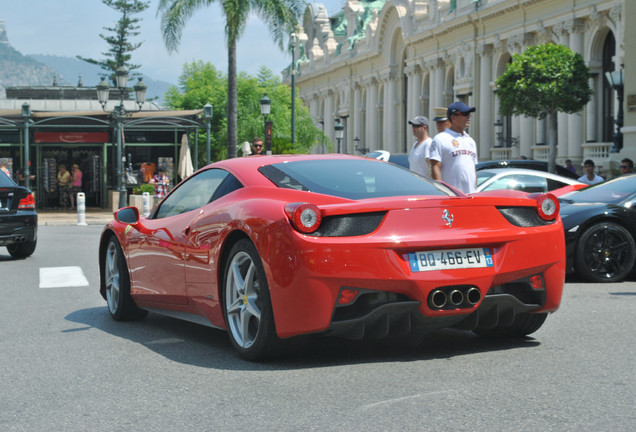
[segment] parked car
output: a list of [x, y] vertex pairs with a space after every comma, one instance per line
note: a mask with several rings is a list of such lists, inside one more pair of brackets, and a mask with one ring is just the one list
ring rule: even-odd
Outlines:
[[37, 213], [35, 209], [35, 200], [33, 195], [30, 190], [17, 184], [3, 172], [0, 170], [0, 246], [5, 246], [12, 257], [17, 258], [25, 258], [33, 254], [36, 248], [37, 240]]
[[134, 206], [120, 209], [103, 231], [99, 245], [100, 291], [114, 320], [143, 318], [148, 310], [228, 330], [231, 345], [244, 358], [254, 360], [275, 355], [285, 338], [315, 333], [358, 339], [400, 335], [433, 328], [457, 327], [483, 335], [521, 337], [540, 329], [548, 314], [559, 308], [564, 282], [565, 250], [557, 198], [545, 193], [531, 199], [521, 192], [495, 191], [471, 197], [390, 163], [348, 155], [278, 155], [223, 160], [204, 167], [175, 187], [145, 219]]
[[401, 154], [391, 153], [385, 150], [377, 150], [365, 154], [365, 157], [371, 158], [393, 163], [409, 169], [410, 165], [408, 159], [408, 154]]
[[[476, 163], [476, 168], [478, 171], [482, 169], [505, 168], [521, 168], [530, 169], [547, 172], [548, 170], [548, 163], [545, 161], [526, 159], [520, 159], [518, 160], [504, 160], [484, 161]], [[565, 177], [576, 179], [580, 177], [578, 174], [574, 173], [563, 166], [557, 165], [556, 168], [556, 174]]]
[[560, 199], [566, 245], [567, 272], [579, 274], [591, 282], [615, 282], [623, 280], [633, 271], [636, 258], [636, 175], [623, 176], [564, 195]]
[[493, 169], [482, 169], [477, 172], [477, 192], [502, 189], [518, 190], [530, 193], [541, 192], [541, 193], [550, 192], [557, 196], [579, 189], [586, 187], [588, 185], [580, 181], [547, 172], [527, 169], [505, 168], [497, 168]]

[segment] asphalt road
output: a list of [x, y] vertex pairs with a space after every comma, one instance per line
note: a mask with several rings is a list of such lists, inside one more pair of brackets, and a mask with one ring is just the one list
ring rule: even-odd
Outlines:
[[[100, 226], [41, 226], [37, 252], [26, 260], [12, 261], [5, 248], [0, 248], [0, 378], [0, 431], [188, 431], [192, 430], [327, 431], [630, 431], [636, 430], [636, 368], [635, 364], [636, 278], [624, 283], [597, 285], [568, 280], [563, 305], [531, 338], [515, 341], [488, 340], [460, 331], [436, 331], [421, 339], [356, 343], [336, 339], [318, 338], [285, 359], [263, 364], [244, 362], [235, 356], [224, 332], [151, 314], [143, 322], [113, 323], [98, 292], [97, 251]], [[68, 278], [76, 286], [40, 287], [48, 268], [76, 267], [84, 278]]]

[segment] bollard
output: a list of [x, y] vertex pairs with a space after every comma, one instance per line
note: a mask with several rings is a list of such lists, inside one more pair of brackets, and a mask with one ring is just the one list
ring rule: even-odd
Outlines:
[[77, 225], [87, 226], [85, 215], [86, 208], [85, 205], [85, 194], [81, 192], [79, 192], [76, 197], [77, 209], [78, 221]]
[[143, 192], [142, 197], [142, 214], [144, 217], [148, 217], [150, 212], [150, 197], [148, 192]]

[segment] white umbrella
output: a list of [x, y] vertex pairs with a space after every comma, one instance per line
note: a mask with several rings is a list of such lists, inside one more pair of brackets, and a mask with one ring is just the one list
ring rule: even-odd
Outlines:
[[191, 158], [190, 149], [188, 143], [188, 136], [184, 133], [182, 137], [179, 159], [178, 173], [182, 180], [191, 175], [194, 171], [194, 170]]

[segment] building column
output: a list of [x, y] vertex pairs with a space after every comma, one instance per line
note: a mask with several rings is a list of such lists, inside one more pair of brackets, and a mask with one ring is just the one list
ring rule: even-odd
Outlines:
[[[325, 98], [324, 105], [323, 119], [324, 123], [324, 133], [331, 139], [332, 143], [336, 143], [335, 137], [334, 124], [334, 98], [333, 94], [330, 90]], [[330, 150], [325, 147], [324, 152], [334, 152], [337, 150], [335, 149]]]
[[[556, 151], [556, 155], [557, 159], [562, 156], [568, 154], [569, 130], [568, 132], [569, 124], [568, 115], [560, 112], [557, 114], [558, 144]], [[560, 30], [559, 39], [559, 43], [565, 46], [569, 46], [569, 35], [565, 27], [565, 24], [561, 24], [557, 30]]]
[[366, 142], [362, 145], [372, 151], [376, 149], [378, 140], [377, 134], [378, 128], [378, 109], [377, 105], [378, 101], [378, 89], [375, 80], [371, 80], [368, 87], [366, 118], [366, 125], [365, 136]]
[[350, 132], [350, 136], [347, 142], [348, 149], [350, 149], [349, 154], [356, 154], [354, 146], [355, 145], [354, 138], [361, 136], [361, 116], [362, 114], [360, 105], [361, 101], [361, 92], [360, 87], [356, 82], [354, 85], [353, 108], [351, 113], [352, 123], [353, 123]]
[[396, 95], [396, 82], [394, 73], [390, 72], [385, 80], [384, 89], [385, 98], [384, 99], [383, 122], [383, 147], [393, 153], [398, 153], [400, 144], [398, 141], [398, 135], [396, 126], [397, 118], [397, 109], [396, 104], [397, 100]]
[[478, 158], [491, 159], [490, 148], [494, 144], [493, 133], [493, 118], [492, 93], [490, 82], [492, 78], [492, 57], [493, 49], [492, 45], [487, 45], [481, 44], [477, 49], [477, 54], [480, 58], [479, 96], [479, 106], [477, 111], [479, 116]]
[[[557, 160], [557, 163], [562, 163], [565, 159], [577, 156], [582, 154], [583, 134], [583, 128], [584, 128], [582, 112], [568, 115], [568, 138], [566, 154], [560, 152], [556, 155], [564, 160]], [[583, 56], [583, 33], [585, 26], [583, 19], [576, 19], [571, 23], [570, 43], [570, 47], [574, 52]]]
[[[597, 92], [593, 91], [589, 102], [586, 107], [586, 131], [585, 142], [593, 142], [597, 141], [597, 108], [599, 101], [598, 102]], [[589, 81], [590, 89], [597, 89], [596, 84], [597, 76], [591, 76]], [[570, 155], [571, 156], [582, 156], [582, 149], [579, 149], [579, 153]]]

